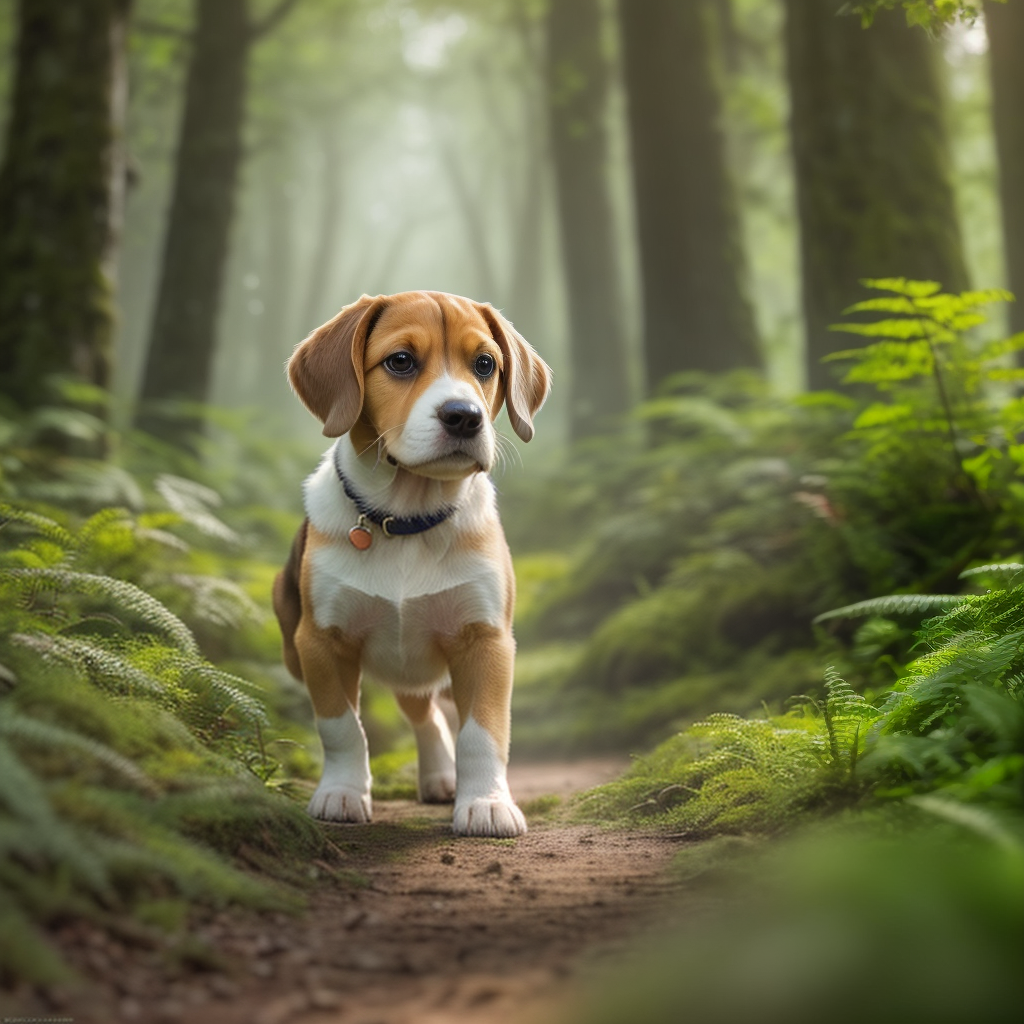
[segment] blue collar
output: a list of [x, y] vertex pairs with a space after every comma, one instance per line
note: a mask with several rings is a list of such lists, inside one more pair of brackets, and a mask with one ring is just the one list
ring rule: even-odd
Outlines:
[[362, 518], [376, 524], [387, 537], [415, 535], [426, 531], [442, 523], [452, 516], [458, 510], [456, 506], [447, 505], [432, 513], [408, 517], [399, 517], [370, 505], [356, 492], [338, 464], [336, 452], [332, 460], [337, 476], [343, 487], [345, 494], [353, 503]]

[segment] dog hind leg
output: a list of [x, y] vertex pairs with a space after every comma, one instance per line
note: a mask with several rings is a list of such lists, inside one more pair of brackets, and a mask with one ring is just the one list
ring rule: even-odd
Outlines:
[[456, 776], [454, 744], [445, 714], [432, 696], [413, 696], [400, 694], [396, 697], [400, 708], [413, 726], [418, 749], [418, 792], [420, 801], [426, 803], [449, 803], [455, 798]]

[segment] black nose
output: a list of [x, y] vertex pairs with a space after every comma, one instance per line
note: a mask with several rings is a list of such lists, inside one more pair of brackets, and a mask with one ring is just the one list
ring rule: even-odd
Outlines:
[[480, 407], [473, 402], [462, 400], [450, 400], [441, 405], [436, 414], [447, 432], [454, 437], [467, 438], [472, 437], [478, 434], [483, 424], [483, 413]]

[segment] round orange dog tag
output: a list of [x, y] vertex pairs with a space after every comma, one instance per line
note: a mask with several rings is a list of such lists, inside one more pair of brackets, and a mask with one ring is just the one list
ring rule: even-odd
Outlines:
[[367, 550], [371, 545], [373, 540], [371, 532], [365, 527], [361, 525], [356, 525], [349, 530], [348, 537], [351, 544], [359, 550]]

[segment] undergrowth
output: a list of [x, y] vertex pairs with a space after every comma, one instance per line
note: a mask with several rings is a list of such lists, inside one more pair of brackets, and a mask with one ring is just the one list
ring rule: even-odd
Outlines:
[[[1024, 336], [985, 343], [974, 338], [986, 304], [1008, 297], [997, 291], [944, 295], [937, 284], [896, 279], [866, 282], [878, 295], [850, 308], [840, 328], [867, 339], [867, 344], [833, 356], [848, 365], [842, 391], [811, 393], [789, 401], [774, 397], [749, 373], [710, 378], [684, 374], [639, 410], [621, 439], [580, 448], [568, 465], [558, 467], [558, 487], [532, 488], [542, 501], [506, 487], [505, 505], [519, 571], [529, 579], [516, 621], [526, 684], [516, 694], [516, 741], [522, 751], [554, 743], [566, 750], [651, 743], [714, 711], [743, 714], [765, 702], [777, 712], [788, 695], [815, 686], [824, 659], [833, 660], [857, 690], [885, 688], [910, 655], [914, 623], [979, 582], [960, 575], [971, 566], [1020, 560], [1020, 522], [1024, 520], [1024, 400], [1011, 391], [1024, 372], [1008, 365]], [[819, 617], [830, 609], [884, 596], [890, 600], [866, 625]]]
[[[133, 917], [139, 927], [154, 928], [149, 908], [178, 901], [174, 928], [186, 927], [190, 906], [298, 907], [311, 859], [334, 856], [323, 832], [288, 795], [314, 769], [308, 728], [293, 715], [296, 695], [279, 670], [279, 638], [267, 612], [274, 553], [295, 524], [295, 512], [267, 507], [230, 511], [184, 454], [162, 464], [148, 452], [146, 475], [74, 453], [66, 435], [53, 444], [56, 429], [72, 429], [72, 440], [95, 425], [85, 413], [42, 411], [7, 426], [2, 453], [0, 524], [0, 949], [0, 982], [50, 983], [68, 978], [69, 971], [45, 938], [44, 928], [80, 915], [104, 923], [116, 915]], [[102, 504], [116, 495], [119, 507]]]

